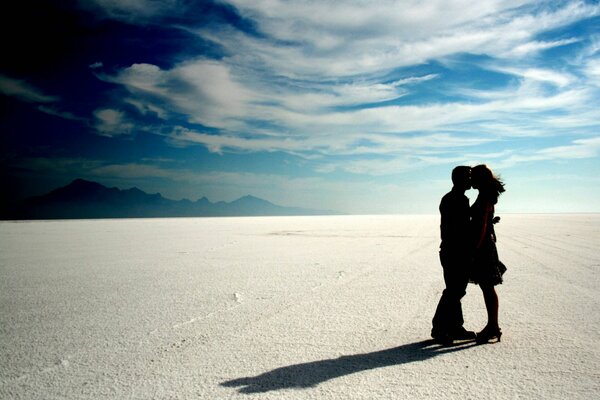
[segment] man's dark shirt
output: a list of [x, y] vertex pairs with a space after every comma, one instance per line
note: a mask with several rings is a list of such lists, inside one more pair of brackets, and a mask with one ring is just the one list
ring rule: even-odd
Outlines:
[[463, 193], [465, 192], [454, 188], [442, 198], [439, 208], [441, 215], [441, 223], [440, 227], [442, 240], [441, 247], [442, 251], [447, 252], [461, 256], [466, 256], [468, 252], [469, 242], [470, 237], [469, 232], [470, 217], [469, 200]]

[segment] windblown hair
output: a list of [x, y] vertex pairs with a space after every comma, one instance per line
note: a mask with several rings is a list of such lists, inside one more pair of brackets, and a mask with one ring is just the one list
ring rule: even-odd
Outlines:
[[472, 168], [471, 173], [471, 177], [473, 185], [479, 188], [481, 194], [488, 198], [493, 204], [497, 203], [498, 198], [505, 190], [503, 181], [499, 177], [495, 176], [491, 169], [487, 165], [484, 164], [478, 165]]

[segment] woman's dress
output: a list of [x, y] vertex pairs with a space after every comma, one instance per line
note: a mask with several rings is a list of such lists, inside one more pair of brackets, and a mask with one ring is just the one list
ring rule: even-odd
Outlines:
[[473, 266], [471, 266], [470, 279], [472, 283], [483, 285], [497, 285], [503, 282], [502, 276], [506, 272], [506, 268], [503, 263], [499, 260], [496, 244], [496, 237], [493, 224], [494, 212], [493, 202], [483, 200], [479, 196], [471, 208], [471, 221], [474, 236], [478, 237], [484, 218], [486, 221], [486, 228], [482, 242], [479, 248], [475, 250]]

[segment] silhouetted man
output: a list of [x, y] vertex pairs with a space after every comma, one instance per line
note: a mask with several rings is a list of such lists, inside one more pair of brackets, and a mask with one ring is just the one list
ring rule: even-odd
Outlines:
[[443, 269], [445, 283], [446, 287], [438, 304], [433, 320], [432, 337], [444, 343], [450, 343], [454, 340], [475, 339], [475, 333], [465, 330], [461, 304], [461, 299], [465, 294], [469, 279], [468, 270], [471, 254], [469, 228], [470, 218], [469, 199], [464, 195], [465, 191], [471, 188], [470, 175], [471, 168], [467, 166], [456, 166], [452, 172], [453, 189], [442, 198], [439, 208], [441, 216], [441, 234], [440, 259]]

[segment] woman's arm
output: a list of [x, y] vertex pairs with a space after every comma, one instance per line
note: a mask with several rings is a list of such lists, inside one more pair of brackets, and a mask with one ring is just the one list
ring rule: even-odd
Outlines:
[[487, 230], [487, 225], [489, 217], [489, 213], [492, 212], [492, 206], [485, 204], [482, 208], [482, 214], [480, 220], [476, 226], [475, 235], [475, 249], [479, 249], [481, 246], [485, 237], [485, 234]]

